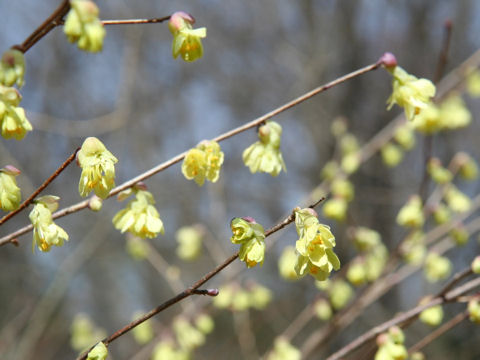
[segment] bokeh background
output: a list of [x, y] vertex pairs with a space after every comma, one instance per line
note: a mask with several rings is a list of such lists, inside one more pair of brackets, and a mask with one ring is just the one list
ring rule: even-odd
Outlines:
[[[27, 70], [22, 103], [35, 130], [22, 141], [0, 140], [0, 163], [16, 165], [23, 173], [18, 179], [24, 197], [42, 183], [87, 136], [98, 136], [118, 159], [117, 185], [187, 149], [257, 117], [327, 81], [376, 61], [385, 50], [395, 54], [400, 65], [419, 77], [432, 78], [439, 58], [447, 19], [452, 20], [453, 30], [446, 71], [451, 71], [480, 47], [480, 3], [474, 0], [396, 1], [368, 0], [320, 1], [164, 1], [141, 0], [108, 2], [98, 1], [102, 19], [162, 17], [180, 9], [195, 15], [197, 26], [208, 27], [204, 58], [191, 64], [171, 57], [171, 37], [166, 24], [108, 26], [103, 53], [85, 54], [67, 41], [61, 28], [56, 28], [26, 54]], [[226, 158], [219, 182], [200, 187], [182, 177], [178, 164], [145, 181], [154, 196], [167, 232], [149, 242], [166, 263], [132, 259], [125, 250], [126, 238], [112, 227], [111, 217], [125, 205], [110, 198], [99, 213], [85, 211], [56, 221], [70, 234], [70, 242], [47, 253], [31, 252], [31, 233], [19, 238], [20, 247], [7, 246], [0, 248], [0, 359], [65, 359], [77, 356], [69, 345], [71, 320], [80, 312], [87, 314], [109, 334], [129, 322], [136, 310], [149, 310], [175, 294], [165, 278], [180, 270], [179, 280], [189, 285], [237, 249], [229, 241], [229, 220], [236, 216], [252, 216], [268, 228], [284, 217], [297, 205], [304, 206], [313, 189], [320, 183], [320, 170], [333, 155], [335, 141], [329, 130], [332, 120], [343, 115], [361, 144], [366, 142], [402, 111], [397, 107], [388, 112], [385, 103], [391, 89], [391, 77], [382, 69], [340, 85], [276, 117], [283, 128], [282, 148], [288, 171], [275, 178], [265, 174], [251, 174], [241, 161], [242, 150], [257, 139], [253, 129], [221, 143]], [[277, 259], [283, 248], [297, 239], [292, 225], [274, 236], [275, 245], [268, 250], [264, 266], [244, 271], [244, 264], [238, 262], [208, 283], [208, 287], [218, 287], [227, 282], [245, 284], [253, 280], [271, 289], [274, 297], [267, 310], [242, 313], [212, 310], [209, 299], [193, 298], [188, 310], [204, 308], [214, 316], [216, 327], [204, 346], [195, 351], [195, 358], [256, 359], [270, 350], [275, 339], [319, 293], [311, 277], [291, 284], [278, 276]], [[349, 209], [351, 220], [379, 231], [388, 247], [393, 249], [404, 234], [395, 224], [396, 214], [409, 195], [418, 191], [423, 172], [422, 136], [417, 136], [417, 145], [394, 170], [386, 168], [376, 154], [352, 177], [357, 194]], [[437, 289], [417, 273], [374, 304], [353, 324], [315, 352], [310, 358], [323, 358], [364, 331], [415, 305], [420, 297]], [[0, 48], [4, 50], [24, 40], [61, 2], [57, 0], [0, 1]], [[466, 322], [425, 349], [429, 359], [479, 359], [479, 329]], [[479, 100], [464, 98], [474, 118], [470, 128], [434, 138], [434, 153], [447, 163], [456, 151], [463, 150], [479, 160]], [[175, 256], [175, 231], [182, 226], [200, 223], [208, 229], [205, 241], [209, 247], [195, 263], [185, 263]], [[61, 207], [80, 202], [77, 187], [80, 169], [73, 164], [44, 192], [61, 196]], [[112, 359], [148, 359], [153, 343], [142, 348], [128, 335], [110, 345]], [[355, 255], [345, 233], [349, 224], [323, 220], [333, 228], [342, 264]], [[463, 248], [450, 252], [456, 271], [465, 267], [480, 250], [476, 239]], [[154, 318], [158, 334], [168, 331], [172, 319], [184, 309], [178, 304]], [[1, 237], [29, 222], [26, 210], [1, 228]], [[407, 332], [407, 342], [411, 344], [432, 330], [419, 323]], [[296, 346], [323, 323], [314, 319], [293, 341]], [[478, 193], [480, 185], [476, 182], [460, 186], [471, 197]], [[457, 313], [461, 307], [449, 306], [445, 312]]]

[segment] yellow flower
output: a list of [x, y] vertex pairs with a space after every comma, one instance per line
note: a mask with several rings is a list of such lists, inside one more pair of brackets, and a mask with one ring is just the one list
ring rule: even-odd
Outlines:
[[107, 358], [108, 354], [108, 350], [104, 343], [100, 342], [88, 353], [87, 360], [104, 360]]
[[[145, 345], [146, 344], [152, 340], [154, 336], [154, 331], [152, 325], [151, 320], [147, 320], [132, 329], [132, 334], [136, 342], [141, 345]], [[133, 314], [132, 319], [133, 320], [135, 320], [140, 317], [143, 313], [138, 311]]]
[[[437, 326], [442, 322], [444, 313], [443, 314], [443, 309], [441, 305], [437, 305], [429, 308], [421, 312], [419, 317], [420, 321], [430, 326]], [[427, 297], [426, 302], [427, 301], [431, 299], [428, 299]], [[420, 303], [423, 304], [425, 301]]]
[[240, 244], [239, 256], [240, 260], [245, 262], [248, 268], [256, 266], [258, 264], [263, 265], [265, 250], [265, 238], [263, 226], [257, 223], [251, 218], [234, 218], [231, 223], [232, 234], [231, 242], [235, 244]]
[[111, 189], [115, 186], [115, 169], [114, 164], [118, 162], [118, 161], [112, 153], [107, 150], [101, 141], [94, 137], [89, 137], [84, 142], [80, 150], [77, 155], [78, 164], [82, 169], [81, 177], [79, 183], [79, 192], [81, 196], [85, 197], [93, 190], [97, 196], [103, 199], [107, 198]]
[[24, 109], [18, 106], [21, 100], [21, 96], [16, 89], [0, 85], [0, 123], [2, 136], [6, 139], [14, 138], [17, 140], [23, 139], [27, 132], [33, 130], [32, 126], [26, 117]]
[[251, 173], [262, 172], [268, 173], [273, 176], [277, 176], [282, 169], [286, 172], [286, 168], [280, 149], [280, 140], [282, 129], [278, 123], [271, 121], [260, 127], [258, 132], [259, 140], [243, 151], [242, 158], [245, 164], [250, 169]]
[[7, 86], [13, 86], [15, 83], [19, 88], [23, 86], [24, 82], [25, 64], [24, 55], [21, 51], [14, 49], [8, 49], [2, 56], [0, 63], [0, 84]]
[[158, 212], [154, 206], [155, 202], [153, 196], [150, 192], [143, 190], [136, 190], [136, 199], [132, 200], [128, 203], [126, 208], [118, 212], [114, 217], [112, 221], [116, 229], [120, 230], [122, 234], [127, 231], [141, 238], [154, 238], [160, 233], [164, 234], [164, 227]]
[[478, 68], [473, 68], [475, 69], [469, 69], [467, 73], [468, 73], [467, 78], [467, 84], [466, 82], [468, 94], [472, 97], [480, 97], [480, 72]]
[[418, 228], [423, 226], [425, 220], [423, 212], [422, 203], [421, 198], [417, 195], [413, 195], [408, 201], [400, 210], [397, 216], [396, 222], [400, 225], [406, 227], [414, 228]]
[[196, 148], [190, 149], [185, 156], [182, 166], [182, 172], [185, 177], [190, 180], [192, 179], [200, 186], [204, 185], [205, 179], [207, 179], [212, 182], [216, 182], [218, 180], [221, 167], [224, 159], [224, 155], [218, 143], [214, 141], [203, 141], [198, 144]]
[[70, 343], [72, 348], [78, 352], [83, 351], [90, 347], [93, 344], [106, 336], [105, 330], [98, 328], [86, 314], [80, 313], [75, 316], [72, 322], [70, 331], [71, 333], [71, 338]]
[[190, 15], [184, 12], [175, 12], [170, 18], [168, 26], [173, 36], [172, 50], [172, 54], [175, 59], [180, 55], [184, 61], [191, 62], [195, 61], [203, 56], [203, 48], [201, 38], [205, 38], [207, 34], [205, 27], [194, 29], [192, 27], [196, 20]]
[[58, 205], [57, 203], [49, 202], [51, 198], [54, 201], [58, 200], [58, 197], [51, 197], [44, 202], [40, 199], [37, 199], [33, 209], [30, 213], [29, 217], [33, 226], [33, 236], [32, 251], [36, 243], [39, 250], [45, 252], [50, 251], [51, 246], [63, 246], [64, 241], [68, 241], [68, 234], [60, 227], [53, 222], [52, 216], [52, 212]]
[[434, 85], [430, 80], [424, 79], [419, 79], [414, 76], [409, 74], [399, 66], [397, 66], [390, 70], [393, 76], [393, 92], [387, 101], [388, 105], [388, 111], [395, 103], [404, 108], [407, 119], [412, 120], [419, 114], [421, 110], [426, 108], [435, 94], [436, 89]]
[[20, 171], [11, 165], [7, 165], [7, 166], [0, 170], [0, 208], [5, 211], [12, 211], [18, 208], [21, 200], [21, 192], [19, 188], [16, 183], [15, 176], [19, 175]]
[[280, 337], [275, 339], [273, 351], [269, 354], [266, 360], [299, 360], [303, 357], [300, 351], [292, 345], [291, 345], [287, 339]]
[[400, 147], [392, 143], [388, 143], [382, 147], [381, 150], [381, 156], [384, 163], [386, 165], [389, 167], [394, 167], [396, 166], [402, 161], [403, 157], [403, 152]]
[[102, 50], [103, 42], [106, 32], [99, 18], [99, 10], [97, 6], [93, 1], [79, 0], [71, 0], [70, 2], [71, 8], [66, 17], [64, 28], [64, 32], [70, 42], [77, 42], [77, 45], [80, 49], [91, 52], [98, 52]]
[[411, 122], [408, 122], [400, 126], [395, 130], [394, 137], [395, 141], [405, 150], [410, 150], [414, 147], [415, 143], [415, 135], [413, 131], [413, 127]]
[[173, 329], [176, 336], [177, 342], [180, 346], [181, 349], [188, 351], [192, 350], [204, 344], [205, 340], [205, 335], [191, 324], [185, 317], [179, 316], [173, 322]]
[[460, 96], [455, 94], [450, 96], [440, 104], [440, 120], [443, 128], [449, 130], [454, 130], [466, 127], [471, 123], [472, 116], [470, 112], [467, 108], [464, 101]]
[[299, 279], [299, 277], [295, 270], [295, 266], [297, 258], [294, 246], [287, 246], [283, 251], [279, 259], [278, 264], [278, 269], [280, 274], [283, 279], [290, 280], [295, 280]]
[[425, 276], [429, 282], [434, 283], [440, 280], [446, 279], [451, 273], [452, 265], [449, 259], [445, 257], [439, 255], [435, 253], [430, 253], [427, 257], [425, 261], [424, 272]]
[[339, 197], [335, 197], [326, 201], [322, 209], [323, 215], [328, 218], [333, 219], [340, 222], [344, 221], [346, 216], [348, 205], [346, 199]]
[[186, 226], [179, 229], [176, 233], [176, 239], [179, 245], [176, 250], [177, 256], [183, 260], [190, 261], [194, 260], [201, 254], [202, 248], [202, 241], [203, 233], [202, 229], [198, 226]]
[[471, 206], [471, 199], [463, 193], [455, 186], [452, 184], [448, 184], [448, 188], [446, 190], [445, 195], [445, 199], [449, 207], [452, 211], [460, 213], [464, 213], [470, 210]]
[[318, 222], [318, 218], [312, 213], [312, 209], [295, 210], [295, 219], [296, 227], [299, 238], [296, 242], [296, 249], [298, 253], [297, 262], [295, 266], [295, 270], [299, 276], [303, 276], [308, 273], [320, 281], [327, 279], [332, 270], [338, 270], [340, 267], [340, 262], [337, 256], [332, 250], [335, 245], [335, 238], [331, 232], [329, 227]]

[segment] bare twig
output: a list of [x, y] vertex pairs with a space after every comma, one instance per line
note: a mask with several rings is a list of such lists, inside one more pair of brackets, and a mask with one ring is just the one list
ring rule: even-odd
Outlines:
[[33, 201], [54, 179], [59, 176], [62, 171], [72, 162], [75, 160], [76, 155], [80, 148], [77, 148], [53, 174], [39, 187], [19, 206], [16, 210], [9, 213], [0, 219], [0, 225], [1, 225], [16, 215], [24, 209], [33, 202]]
[[26, 52], [41, 39], [53, 29], [58, 26], [61, 22], [63, 18], [68, 12], [70, 8], [70, 4], [69, 0], [64, 0], [61, 4], [41, 25], [21, 44], [12, 46], [12, 48], [16, 49], [24, 53]]

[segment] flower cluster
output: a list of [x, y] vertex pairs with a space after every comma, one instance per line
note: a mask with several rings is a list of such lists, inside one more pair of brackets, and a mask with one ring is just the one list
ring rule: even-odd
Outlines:
[[195, 29], [191, 26], [195, 23], [195, 19], [191, 15], [184, 12], [175, 12], [170, 18], [168, 25], [169, 29], [173, 36], [172, 50], [172, 54], [175, 59], [180, 55], [184, 61], [191, 62], [195, 61], [203, 56], [203, 48], [201, 38], [205, 38], [207, 34], [205, 27]]
[[415, 118], [413, 122], [414, 128], [418, 131], [425, 134], [432, 134], [440, 131], [449, 130], [455, 130], [466, 127], [470, 124], [472, 117], [471, 113], [466, 107], [464, 102], [459, 95], [455, 94], [450, 96], [439, 105], [438, 106], [432, 103], [428, 104]]
[[400, 210], [397, 216], [396, 220], [398, 224], [405, 227], [414, 228], [421, 228], [425, 222], [425, 218], [423, 212], [422, 199], [417, 195], [412, 195], [408, 201]]
[[340, 267], [340, 262], [333, 250], [336, 244], [335, 239], [328, 226], [319, 223], [316, 212], [310, 208], [303, 209], [297, 208], [295, 211], [295, 220], [296, 228], [299, 238], [296, 242], [296, 249], [298, 253], [297, 261], [295, 265], [295, 270], [299, 276], [303, 276], [308, 273], [320, 281], [327, 279], [332, 270], [338, 270]]
[[280, 275], [283, 279], [291, 281], [299, 279], [299, 276], [295, 270], [295, 266], [297, 259], [297, 254], [294, 246], [288, 246], [284, 248], [284, 249], [279, 259], [278, 264], [278, 268]]
[[64, 28], [64, 32], [71, 43], [76, 42], [79, 49], [91, 52], [98, 52], [102, 50], [103, 42], [106, 32], [99, 18], [99, 10], [97, 6], [93, 1], [85, 0], [71, 0], [70, 3], [71, 8], [66, 17]]
[[70, 330], [71, 334], [70, 344], [72, 348], [76, 351], [80, 352], [85, 350], [93, 344], [106, 336], [105, 330], [97, 327], [94, 323], [86, 314], [80, 313], [75, 316], [72, 322]]
[[231, 222], [231, 229], [233, 234], [231, 238], [232, 243], [240, 245], [239, 256], [240, 260], [245, 262], [248, 268], [256, 266], [258, 264], [263, 265], [265, 250], [265, 235], [263, 226], [255, 222], [254, 218], [247, 217], [243, 218], [234, 218]]
[[15, 49], [12, 49], [5, 51], [0, 60], [0, 84], [4, 85], [8, 87], [13, 86], [15, 83], [19, 88], [23, 86], [24, 82], [25, 66], [24, 54], [20, 51]]
[[451, 261], [446, 257], [441, 256], [435, 253], [430, 253], [426, 258], [425, 262], [424, 271], [425, 276], [429, 282], [434, 283], [440, 280], [446, 279], [451, 273], [452, 265]]
[[148, 191], [140, 189], [138, 185], [128, 193], [135, 192], [135, 199], [131, 200], [127, 205], [126, 208], [118, 212], [114, 217], [112, 221], [116, 229], [120, 230], [122, 234], [126, 231], [128, 231], [132, 234], [141, 238], [154, 238], [160, 233], [164, 234], [164, 227], [158, 212], [154, 206], [155, 202], [153, 195]]
[[51, 246], [63, 246], [64, 241], [68, 241], [68, 234], [60, 227], [53, 222], [52, 213], [54, 211], [58, 208], [58, 203], [59, 197], [47, 195], [37, 199], [34, 202], [34, 207], [29, 216], [31, 222], [33, 226], [33, 236], [32, 251], [36, 243], [39, 250], [45, 252], [50, 251]]
[[15, 88], [11, 87], [6, 87], [0, 84], [0, 122], [1, 134], [5, 139], [15, 138], [16, 140], [20, 140], [24, 138], [27, 132], [33, 130], [32, 126], [26, 117], [24, 109], [18, 106], [21, 100], [21, 96]]
[[18, 208], [21, 198], [21, 192], [19, 187], [17, 186], [15, 177], [20, 174], [21, 171], [10, 165], [8, 165], [1, 169], [0, 170], [0, 208], [4, 211], [12, 211]]
[[[441, 305], [437, 305], [426, 309], [420, 313], [419, 318], [421, 322], [430, 326], [437, 326], [442, 322], [444, 314], [443, 309]], [[420, 305], [426, 303], [432, 299], [430, 297], [426, 297], [420, 301]]]
[[111, 189], [115, 186], [115, 169], [114, 164], [118, 161], [112, 153], [108, 151], [101, 141], [94, 137], [89, 137], [84, 142], [80, 150], [77, 155], [77, 161], [82, 170], [82, 171], [79, 183], [79, 192], [81, 196], [86, 197], [93, 190], [97, 196], [103, 199], [107, 198]]
[[404, 344], [405, 339], [404, 335], [402, 331], [399, 327], [395, 326], [389, 329], [387, 333], [380, 334], [377, 339], [378, 350], [375, 355], [375, 360], [404, 360], [408, 358], [408, 353], [406, 348]]
[[286, 168], [280, 149], [280, 144], [281, 140], [282, 128], [277, 122], [270, 121], [259, 127], [258, 132], [259, 141], [253, 144], [243, 151], [242, 157], [245, 165], [249, 167], [251, 173], [262, 172], [268, 173], [273, 176], [277, 176], [282, 169], [286, 172]]
[[242, 288], [237, 284], [229, 284], [220, 288], [219, 293], [213, 300], [213, 305], [218, 308], [223, 309], [228, 308], [234, 311], [244, 311], [250, 308], [261, 310], [265, 308], [271, 301], [272, 297], [272, 293], [268, 288], [256, 283], [250, 283], [246, 289]]
[[268, 356], [265, 360], [300, 360], [302, 357], [300, 350], [299, 350], [292, 345], [290, 343], [286, 338], [279, 337], [275, 339], [275, 340], [272, 352]]
[[409, 74], [399, 66], [392, 67], [386, 67], [393, 76], [393, 92], [387, 101], [388, 105], [388, 110], [392, 108], [395, 103], [404, 108], [407, 119], [413, 121], [416, 116], [421, 113], [421, 110], [427, 108], [431, 101], [431, 99], [435, 94], [436, 90], [434, 84], [429, 80], [425, 79], [421, 79]]
[[333, 219], [337, 221], [344, 221], [346, 216], [348, 207], [348, 203], [352, 201], [354, 197], [354, 188], [352, 183], [345, 178], [337, 177], [331, 184], [331, 190], [333, 197], [325, 202], [322, 211], [324, 216], [328, 218]]
[[103, 342], [99, 342], [88, 354], [87, 356], [87, 360], [104, 360], [107, 358], [108, 354], [108, 350], [106, 346]]
[[185, 156], [182, 166], [182, 172], [185, 177], [190, 180], [193, 179], [200, 186], [204, 185], [205, 179], [215, 183], [219, 177], [221, 166], [223, 164], [224, 154], [217, 142], [205, 140], [201, 142], [194, 148], [189, 150]]

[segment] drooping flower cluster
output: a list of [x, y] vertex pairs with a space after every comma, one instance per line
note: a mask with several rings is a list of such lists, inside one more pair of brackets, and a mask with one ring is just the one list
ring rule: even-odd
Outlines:
[[404, 335], [402, 331], [399, 327], [395, 326], [390, 328], [387, 333], [380, 334], [377, 339], [378, 350], [375, 355], [375, 360], [404, 360], [408, 358], [408, 353], [406, 348], [404, 344], [405, 339]]
[[432, 134], [440, 131], [461, 129], [467, 126], [471, 123], [472, 116], [470, 112], [467, 108], [462, 98], [458, 94], [453, 94], [443, 101], [439, 106], [432, 103], [428, 104], [415, 118], [413, 122], [414, 128], [418, 131], [425, 134]]
[[[419, 316], [419, 320], [423, 323], [433, 327], [433, 326], [437, 326], [442, 322], [444, 314], [443, 309], [441, 305], [437, 305], [428, 308], [422, 311]], [[430, 297], [426, 297], [420, 301], [420, 305], [424, 304], [430, 301], [431, 299]]]
[[414, 228], [421, 228], [425, 222], [425, 218], [423, 212], [423, 208], [421, 198], [417, 195], [412, 195], [408, 201], [400, 210], [397, 216], [396, 220], [398, 224], [405, 227]]
[[[158, 212], [154, 206], [155, 202], [153, 195], [148, 191], [140, 189], [140, 186], [137, 185], [134, 189], [127, 191], [128, 195], [135, 192], [135, 199], [129, 201], [125, 209], [118, 212], [114, 217], [112, 221], [116, 229], [120, 230], [123, 233], [128, 231], [132, 234], [141, 238], [154, 238], [160, 233], [164, 234], [164, 227]], [[122, 193], [120, 199], [124, 200], [125, 196]]]
[[14, 87], [6, 87], [0, 84], [0, 119], [1, 135], [6, 139], [15, 138], [16, 140], [20, 140], [24, 138], [27, 132], [33, 130], [32, 126], [26, 117], [24, 109], [18, 106], [21, 100], [21, 95]]
[[103, 42], [106, 32], [99, 18], [99, 10], [97, 6], [93, 1], [85, 0], [71, 0], [70, 3], [71, 8], [66, 17], [64, 28], [64, 32], [71, 43], [76, 42], [79, 49], [90, 52], [98, 52], [102, 50]]
[[434, 84], [429, 80], [425, 79], [421, 79], [409, 74], [399, 66], [392, 67], [386, 67], [393, 76], [393, 92], [387, 101], [388, 105], [387, 110], [391, 109], [395, 103], [404, 108], [407, 119], [413, 121], [416, 116], [420, 114], [423, 109], [427, 108], [431, 101], [431, 99], [435, 94], [436, 90]]
[[191, 26], [195, 23], [195, 19], [191, 15], [184, 12], [175, 12], [170, 18], [168, 25], [169, 29], [173, 36], [172, 50], [172, 54], [175, 59], [180, 55], [184, 61], [191, 62], [195, 61], [203, 56], [203, 47], [201, 39], [207, 36], [206, 27], [195, 29]]
[[447, 257], [441, 256], [437, 254], [432, 252], [426, 257], [424, 269], [424, 274], [429, 282], [434, 283], [440, 280], [444, 280], [450, 275], [452, 268], [452, 263]]
[[303, 357], [300, 351], [292, 345], [290, 343], [286, 338], [279, 337], [275, 339], [275, 340], [272, 352], [268, 356], [265, 360], [299, 360]]
[[369, 282], [374, 282], [382, 273], [388, 258], [388, 251], [384, 244], [382, 243], [380, 234], [374, 230], [363, 227], [357, 227], [359, 228], [352, 229], [351, 232], [356, 247], [361, 254], [351, 262], [348, 268], [346, 276], [349, 282], [355, 286], [359, 286]]
[[114, 164], [118, 162], [118, 161], [110, 151], [109, 152], [101, 141], [94, 137], [89, 137], [84, 142], [80, 150], [77, 155], [77, 161], [82, 170], [82, 171], [79, 183], [79, 192], [81, 196], [86, 197], [93, 190], [97, 196], [103, 199], [107, 198], [111, 189], [115, 186], [115, 169]]
[[25, 64], [24, 55], [21, 51], [15, 49], [11, 49], [4, 52], [0, 61], [0, 84], [4, 85], [8, 87], [15, 85], [20, 88], [24, 85]]
[[15, 177], [20, 174], [21, 171], [10, 165], [8, 165], [1, 169], [0, 170], [0, 208], [4, 211], [12, 211], [18, 208], [21, 200], [21, 193], [20, 189], [17, 185]]
[[234, 218], [231, 222], [231, 229], [233, 234], [231, 238], [232, 243], [240, 245], [239, 256], [240, 260], [245, 262], [248, 268], [256, 266], [258, 264], [263, 265], [265, 250], [265, 235], [263, 226], [255, 222], [254, 218], [247, 217], [242, 218]]
[[223, 286], [219, 289], [219, 293], [213, 300], [213, 305], [218, 308], [223, 309], [228, 308], [233, 311], [244, 311], [250, 308], [261, 310], [265, 308], [272, 301], [272, 292], [267, 288], [257, 283], [251, 283], [245, 288], [240, 287], [238, 284], [230, 284]]
[[106, 346], [103, 342], [99, 342], [88, 354], [87, 356], [87, 360], [104, 360], [107, 358], [108, 354], [108, 350]]
[[37, 199], [34, 202], [34, 207], [29, 216], [31, 222], [33, 226], [33, 236], [32, 251], [36, 244], [40, 251], [46, 252], [50, 251], [51, 246], [63, 246], [64, 241], [68, 241], [68, 234], [60, 227], [53, 222], [52, 213], [54, 211], [58, 208], [58, 203], [59, 197], [47, 195]]
[[303, 276], [308, 273], [320, 281], [327, 279], [332, 270], [338, 270], [340, 267], [340, 262], [333, 250], [336, 244], [335, 239], [328, 226], [319, 223], [316, 212], [311, 208], [301, 209], [298, 208], [295, 212], [295, 220], [296, 228], [299, 238], [296, 242], [296, 249], [298, 253], [297, 262], [295, 265], [295, 270], [299, 276]]
[[286, 167], [280, 150], [280, 144], [281, 140], [282, 128], [277, 122], [269, 121], [258, 129], [258, 134], [259, 140], [244, 150], [242, 157], [245, 165], [249, 167], [251, 173], [262, 172], [268, 173], [273, 176], [277, 176], [281, 170], [286, 171]]
[[291, 281], [299, 279], [299, 276], [295, 270], [295, 266], [297, 259], [297, 254], [294, 246], [288, 246], [284, 248], [284, 249], [279, 259], [278, 264], [278, 269], [280, 274], [282, 278]]
[[105, 330], [97, 327], [87, 314], [79, 313], [74, 318], [72, 322], [70, 330], [71, 334], [70, 344], [73, 349], [78, 352], [81, 352], [89, 348], [93, 344], [106, 336]]
[[333, 197], [325, 202], [322, 209], [322, 212], [325, 217], [336, 220], [341, 222], [345, 220], [348, 208], [348, 203], [352, 201], [354, 197], [354, 188], [352, 183], [345, 178], [338, 176], [331, 184], [331, 190]]
[[185, 177], [190, 180], [193, 179], [199, 186], [203, 185], [206, 179], [214, 183], [218, 180], [220, 172], [221, 166], [223, 164], [224, 154], [217, 142], [205, 140], [201, 142], [194, 148], [189, 150], [185, 156], [182, 166], [182, 172]]

